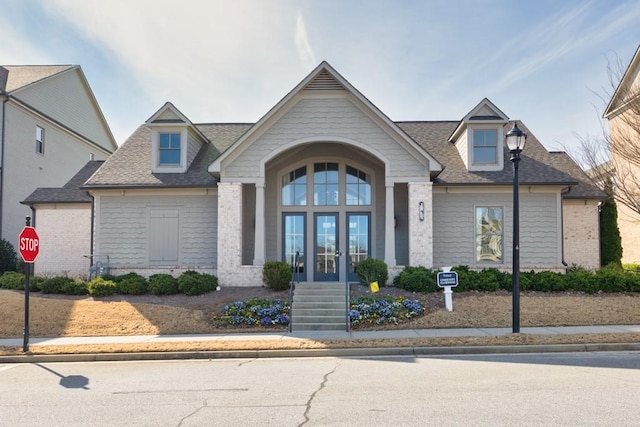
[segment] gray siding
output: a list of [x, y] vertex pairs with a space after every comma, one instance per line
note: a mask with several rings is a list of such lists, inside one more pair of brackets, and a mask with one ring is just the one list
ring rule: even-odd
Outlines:
[[255, 216], [256, 194], [255, 185], [251, 184], [244, 184], [242, 187], [242, 235], [243, 239], [242, 244], [242, 265], [252, 265], [253, 263], [255, 243]]
[[[489, 194], [489, 193], [446, 194], [436, 193], [433, 200], [434, 246], [434, 263], [435, 267], [465, 265], [475, 267], [510, 267], [512, 262], [512, 195], [508, 193]], [[554, 193], [536, 193], [532, 194], [520, 192], [520, 251], [522, 268], [558, 268], [561, 258], [561, 248], [558, 237], [561, 231], [558, 227], [558, 195]], [[503, 241], [504, 263], [499, 265], [483, 263], [475, 264], [475, 241], [474, 214], [476, 206], [503, 206]]]
[[79, 133], [109, 151], [113, 150], [106, 123], [102, 120], [98, 107], [93, 103], [91, 94], [87, 86], [83, 82], [78, 69], [64, 73], [46, 81], [16, 92], [16, 97], [20, 99]]
[[149, 265], [148, 242], [148, 210], [161, 207], [175, 207], [179, 209], [179, 267], [215, 267], [217, 258], [217, 196], [99, 196], [99, 223], [97, 227], [97, 251], [101, 254], [110, 255], [112, 267], [145, 267]]
[[395, 239], [396, 261], [397, 265], [409, 265], [409, 227], [408, 204], [408, 185], [403, 183], [394, 185], [394, 197], [395, 219], [396, 226], [395, 231]]
[[397, 176], [415, 177], [428, 175], [427, 167], [414, 158], [412, 154], [394, 140], [347, 98], [307, 98], [300, 101], [232, 162], [225, 170], [225, 177], [255, 177], [259, 175], [258, 162], [283, 145], [302, 138], [326, 138], [332, 136], [347, 138], [368, 145], [381, 153], [391, 161], [391, 174]]
[[187, 133], [187, 152], [186, 169], [188, 169], [194, 159], [200, 150], [202, 146], [200, 142], [190, 129]]

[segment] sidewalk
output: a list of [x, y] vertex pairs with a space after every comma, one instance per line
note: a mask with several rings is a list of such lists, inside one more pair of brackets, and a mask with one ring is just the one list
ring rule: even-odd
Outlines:
[[[308, 339], [317, 340], [337, 339], [342, 340], [354, 340], [408, 338], [494, 336], [506, 336], [512, 333], [510, 328], [466, 328], [462, 329], [423, 329], [344, 332], [340, 331], [313, 331], [297, 332], [259, 333], [213, 334], [203, 335], [159, 335], [72, 337], [44, 338], [30, 337], [29, 346], [40, 346], [102, 344], [162, 343], [173, 342], [232, 341]], [[524, 327], [520, 329], [521, 334], [547, 335], [621, 333], [630, 332], [640, 333], [640, 325], [610, 325], [604, 326], [535, 327]], [[0, 339], [0, 347], [21, 347], [23, 343], [23, 338]]]

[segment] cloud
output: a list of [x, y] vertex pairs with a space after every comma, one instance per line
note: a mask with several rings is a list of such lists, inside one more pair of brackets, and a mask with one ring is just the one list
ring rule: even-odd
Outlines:
[[303, 17], [300, 11], [297, 18], [294, 39], [299, 58], [307, 68], [312, 68], [317, 65], [314, 53], [310, 45]]

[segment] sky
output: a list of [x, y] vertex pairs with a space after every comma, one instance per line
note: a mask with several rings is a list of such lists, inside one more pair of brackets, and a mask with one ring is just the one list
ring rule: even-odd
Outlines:
[[119, 146], [140, 125], [169, 100], [194, 123], [257, 122], [324, 59], [393, 121], [434, 120], [460, 120], [486, 96], [512, 120], [522, 120], [548, 150], [575, 150], [581, 138], [602, 135], [602, 115], [612, 89], [607, 68], [620, 62], [626, 67], [640, 43], [640, 0], [320, 0], [107, 0], [0, 0], [0, 65], [80, 64]]

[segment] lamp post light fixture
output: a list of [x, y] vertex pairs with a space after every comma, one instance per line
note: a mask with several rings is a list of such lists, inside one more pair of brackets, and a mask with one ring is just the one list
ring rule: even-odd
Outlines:
[[507, 146], [511, 154], [510, 160], [513, 164], [513, 243], [512, 266], [512, 333], [520, 333], [520, 280], [519, 263], [520, 259], [519, 236], [519, 188], [518, 167], [520, 159], [520, 154], [524, 148], [527, 136], [523, 131], [519, 129], [515, 121], [512, 128], [505, 136]]

